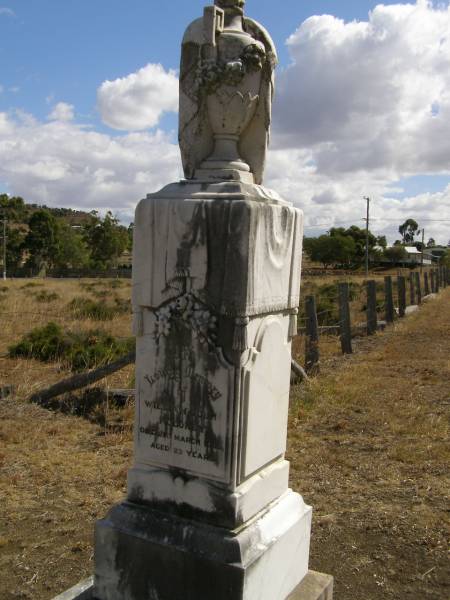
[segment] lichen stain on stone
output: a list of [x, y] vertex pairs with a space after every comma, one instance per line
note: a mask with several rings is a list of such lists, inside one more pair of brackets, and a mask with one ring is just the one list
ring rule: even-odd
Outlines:
[[[148, 376], [146, 381], [153, 383], [157, 390], [152, 400], [152, 406], [160, 411], [158, 424], [150, 418], [145, 430], [153, 433], [154, 444], [161, 440], [169, 445], [173, 444], [173, 428], [188, 430], [190, 435], [186, 436], [192, 457], [210, 461], [217, 465], [221, 462], [220, 454], [224, 449], [224, 440], [215, 433], [213, 425], [218, 416], [213, 404], [219, 399], [221, 394], [211, 382], [211, 377], [221, 368], [217, 351], [208, 344], [200, 342], [198, 334], [190, 324], [177, 319], [173, 319], [169, 330], [163, 341], [159, 341], [157, 353], [160, 361], [158, 372], [165, 374], [160, 378], [151, 380]], [[199, 450], [201, 436], [203, 436], [203, 450]]]

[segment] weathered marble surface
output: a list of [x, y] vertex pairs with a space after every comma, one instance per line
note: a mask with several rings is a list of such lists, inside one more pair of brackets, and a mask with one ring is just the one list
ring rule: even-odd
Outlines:
[[128, 500], [112, 509], [107, 517], [96, 524], [94, 597], [101, 600], [285, 600], [308, 573], [311, 510], [299, 495], [288, 489], [289, 463], [285, 461], [292, 339], [297, 330], [303, 230], [303, 212], [261, 185], [270, 121], [276, 53], [269, 35], [259, 24], [243, 16], [244, 0], [218, 0], [187, 28], [183, 41], [180, 81], [180, 145], [186, 179], [147, 196], [137, 207], [134, 228], [133, 285], [134, 332], [137, 337], [135, 459], [128, 476]]
[[220, 315], [237, 316], [250, 316], [295, 308], [299, 304], [302, 236], [302, 213], [274, 194], [258, 186], [246, 186], [240, 183], [212, 185], [186, 185], [181, 183], [171, 185], [141, 201], [136, 209], [133, 266], [133, 305], [138, 311], [140, 307], [155, 308], [181, 295], [185, 287]]
[[289, 492], [252, 523], [237, 533], [196, 523], [133, 504], [123, 504], [114, 508], [105, 520], [98, 522], [96, 532], [96, 549], [94, 597], [104, 600], [145, 600], [152, 598], [163, 600], [182, 598], [189, 600], [285, 600], [308, 572], [309, 536], [311, 520], [311, 509], [305, 505], [299, 495]]
[[129, 475], [129, 499], [232, 528], [241, 525], [287, 490], [288, 466], [285, 459], [290, 373], [291, 334], [299, 299], [302, 228], [302, 213], [268, 190], [240, 183], [207, 185], [179, 183], [171, 185], [141, 201], [136, 211], [134, 257], [133, 303], [137, 338], [136, 378], [137, 398], [135, 433], [135, 464]]
[[179, 141], [186, 179], [237, 180], [260, 184], [262, 180], [271, 119], [271, 108], [274, 85], [273, 73], [277, 62], [276, 49], [267, 31], [258, 23], [243, 15], [244, 2], [238, 0], [225, 2], [218, 0], [215, 6], [206, 7], [203, 17], [196, 20], [188, 27], [183, 38], [180, 77]]

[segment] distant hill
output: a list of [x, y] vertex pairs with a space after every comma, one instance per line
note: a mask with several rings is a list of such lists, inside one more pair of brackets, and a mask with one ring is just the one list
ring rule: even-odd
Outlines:
[[21, 226], [27, 229], [30, 218], [32, 214], [39, 210], [46, 210], [56, 218], [61, 220], [72, 226], [77, 225], [81, 226], [88, 222], [91, 217], [90, 213], [80, 210], [75, 210], [71, 208], [55, 208], [48, 206], [36, 204], [27, 204], [24, 199], [19, 196], [10, 196], [7, 194], [0, 194], [0, 219], [6, 217], [11, 227], [15, 228]]
[[54, 217], [66, 221], [70, 226], [82, 225], [86, 223], [90, 220], [91, 216], [88, 212], [66, 208], [59, 208], [49, 207], [45, 205], [31, 204], [27, 204], [22, 197], [10, 196], [6, 194], [0, 194], [0, 219], [6, 217], [11, 224], [22, 225], [27, 226], [30, 218], [34, 212], [44, 209], [51, 213]]

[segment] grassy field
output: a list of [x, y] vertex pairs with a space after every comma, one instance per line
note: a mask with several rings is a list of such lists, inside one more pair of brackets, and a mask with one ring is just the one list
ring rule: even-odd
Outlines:
[[[378, 336], [357, 340], [355, 356], [342, 358], [336, 338], [321, 339], [322, 373], [307, 385], [293, 387], [289, 432], [289, 458], [292, 462], [292, 484], [315, 509], [311, 567], [335, 574], [338, 600], [422, 598], [447, 600], [450, 595], [448, 561], [450, 483], [449, 479], [450, 333], [450, 288], [411, 317]], [[123, 339], [130, 335], [129, 281], [86, 280], [9, 281], [0, 287], [0, 385], [16, 385], [15, 397], [0, 400], [0, 587], [2, 600], [25, 599], [46, 600], [92, 572], [92, 524], [124, 496], [126, 471], [132, 457], [131, 428], [132, 406], [120, 411], [120, 423], [82, 418], [45, 410], [25, 401], [31, 393], [70, 374], [68, 364], [7, 357], [8, 347], [36, 327], [46, 325], [51, 319], [66, 330], [85, 332], [96, 328]], [[96, 320], [79, 312], [80, 296], [118, 310], [113, 319]], [[127, 387], [134, 385], [131, 367], [104, 381], [104, 386]], [[330, 282], [330, 278], [305, 280], [303, 290], [313, 292]], [[362, 289], [353, 302], [353, 316], [364, 321]], [[301, 355], [301, 343], [297, 340], [297, 351]]]

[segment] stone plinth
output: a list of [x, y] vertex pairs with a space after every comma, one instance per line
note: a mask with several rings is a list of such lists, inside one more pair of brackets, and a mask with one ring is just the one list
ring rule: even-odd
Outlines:
[[133, 290], [134, 325], [137, 338], [136, 387], [135, 461], [128, 478], [128, 499], [96, 526], [95, 595], [98, 600], [190, 599], [285, 600], [308, 573], [311, 510], [298, 495], [288, 489], [289, 466], [285, 458], [291, 358], [291, 339], [295, 332], [301, 269], [302, 213], [265, 188], [238, 182], [216, 184], [198, 182], [173, 184], [139, 203], [135, 219]]

